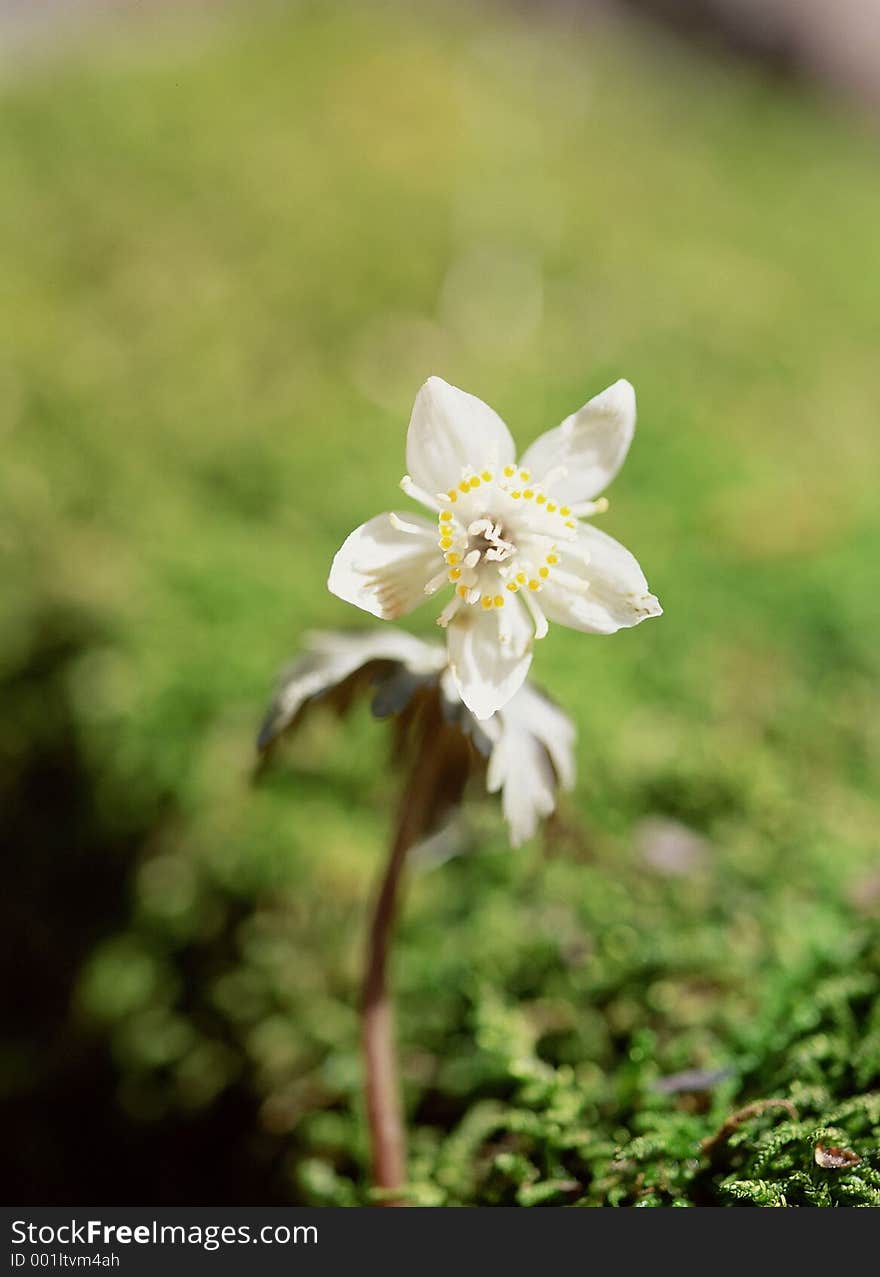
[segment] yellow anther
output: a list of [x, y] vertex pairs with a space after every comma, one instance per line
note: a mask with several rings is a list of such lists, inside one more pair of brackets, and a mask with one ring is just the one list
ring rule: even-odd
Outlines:
[[460, 555], [455, 552], [451, 552], [446, 554], [446, 560], [450, 565], [454, 565], [460, 562]]
[[459, 489], [462, 493], [467, 493], [469, 489], [470, 485], [468, 481], [463, 479], [458, 485]]
[[526, 469], [521, 469], [519, 473], [520, 473], [520, 478], [524, 481], [522, 482], [527, 482], [530, 478], [530, 471]]
[[516, 582], [508, 582], [506, 586], [507, 590], [513, 593], [518, 591], [519, 587]]
[[552, 566], [556, 565], [559, 561], [558, 555], [550, 553], [546, 557], [546, 563]]
[[510, 494], [513, 499], [520, 499], [522, 495], [522, 491], [516, 490]]
[[462, 576], [462, 569], [457, 567], [452, 567], [449, 572], [449, 579], [452, 583], [456, 581]]
[[550, 573], [550, 569], [546, 567], [541, 567], [539, 570], [539, 577], [546, 579]]
[[530, 489], [526, 489], [523, 493], [524, 499], [532, 499], [534, 496], [534, 492]]
[[568, 506], [561, 506], [559, 509], [560, 514], [564, 517], [570, 515], [571, 511]]
[[493, 600], [495, 608], [503, 607], [504, 603], [504, 599], [502, 595], [496, 595]]
[[469, 589], [467, 585], [462, 584], [458, 586], [458, 594], [462, 599], [466, 599], [469, 593]]
[[453, 516], [450, 511], [445, 510], [440, 513], [439, 518], [441, 522], [447, 522], [451, 521]]
[[537, 504], [543, 504], [547, 501], [546, 495], [542, 493], [538, 493], [536, 500]]
[[481, 475], [482, 480], [487, 482], [491, 481], [493, 477], [491, 472], [487, 469], [482, 472]]
[[479, 475], [472, 475], [469, 481], [469, 485], [472, 489], [476, 488], [480, 485], [481, 481]]
[[567, 520], [565, 526], [571, 529], [575, 529], [577, 525], [574, 520]]
[[535, 591], [539, 589], [540, 583], [537, 579], [532, 579], [528, 581], [528, 586], [530, 590]]
[[509, 478], [513, 476], [516, 472], [515, 466], [507, 465], [504, 469], [504, 475]]
[[519, 572], [516, 576], [516, 580], [520, 585], [525, 584], [526, 580], [526, 574], [523, 572]]
[[440, 546], [444, 551], [450, 549], [453, 543], [452, 537], [443, 536], [440, 541]]
[[455, 489], [450, 489], [447, 494], [449, 500], [452, 504], [457, 500], [457, 493]]
[[492, 600], [491, 596], [483, 595], [480, 601], [482, 606], [486, 611], [492, 607]]
[[555, 503], [548, 502], [547, 507], [548, 512], [552, 513], [556, 511], [557, 507]]

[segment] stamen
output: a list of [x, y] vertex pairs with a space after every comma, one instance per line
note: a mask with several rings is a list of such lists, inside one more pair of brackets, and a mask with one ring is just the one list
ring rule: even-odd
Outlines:
[[452, 599], [443, 610], [437, 619], [437, 624], [445, 629], [461, 607], [461, 598], [456, 595]]
[[400, 487], [402, 491], [415, 500], [437, 513], [440, 511], [440, 505], [436, 498], [432, 497], [423, 489], [418, 486], [409, 475], [404, 475], [400, 482]]
[[497, 619], [498, 631], [498, 636], [500, 644], [505, 646], [510, 644], [513, 638], [514, 619], [518, 612], [518, 605], [514, 604], [509, 608], [495, 608], [495, 615]]
[[424, 588], [425, 595], [432, 595], [438, 591], [449, 579], [446, 568], [428, 581]]
[[389, 515], [389, 520], [391, 524], [397, 531], [408, 534], [417, 535], [422, 535], [425, 531], [424, 527], [402, 520], [396, 513], [392, 512]]
[[602, 497], [594, 501], [585, 502], [575, 505], [571, 510], [574, 516], [578, 518], [605, 513], [609, 507], [609, 502], [607, 498]]
[[549, 625], [545, 616], [539, 604], [531, 593], [526, 593], [522, 596], [530, 613], [535, 626], [535, 639], [539, 640], [543, 638], [547, 635], [549, 629]]

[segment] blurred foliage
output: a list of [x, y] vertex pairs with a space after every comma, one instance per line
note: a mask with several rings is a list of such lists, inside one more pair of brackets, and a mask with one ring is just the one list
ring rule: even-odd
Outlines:
[[[382, 727], [360, 713], [342, 728], [319, 718], [258, 787], [250, 785], [253, 736], [273, 678], [306, 627], [360, 622], [323, 588], [331, 553], [356, 522], [400, 501], [404, 425], [416, 387], [434, 371], [493, 402], [523, 444], [621, 374], [638, 386], [641, 428], [602, 525], [636, 551], [667, 614], [608, 641], [554, 631], [538, 651], [535, 672], [580, 724], [580, 786], [541, 846], [510, 854], [496, 809], [474, 805], [461, 857], [414, 874], [394, 960], [415, 1201], [542, 1205], [878, 1204], [878, 654], [874, 592], [880, 529], [876, 499], [880, 184], [876, 136], [803, 91], [621, 33], [454, 7], [299, 5], [241, 18], [153, 20], [38, 59], [1, 85], [0, 556], [1, 795], [9, 876], [0, 921], [10, 967], [1, 1062], [10, 1200], [358, 1203], [369, 1201], [357, 1049], [357, 986], [366, 903], [383, 851], [396, 780], [383, 765]], [[860, 1156], [852, 1169], [822, 1169], [813, 1150], [824, 1142]], [[687, 1069], [719, 1079], [682, 1091], [661, 1080]]]

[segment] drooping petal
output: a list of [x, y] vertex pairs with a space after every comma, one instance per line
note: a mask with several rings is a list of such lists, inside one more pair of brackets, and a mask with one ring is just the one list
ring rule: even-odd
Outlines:
[[500, 417], [484, 402], [436, 377], [430, 377], [417, 394], [408, 430], [406, 455], [408, 472], [420, 488], [432, 494], [453, 488], [460, 480], [464, 466], [484, 467], [488, 465], [498, 467], [513, 462], [515, 455], [514, 444], [507, 427]]
[[375, 517], [351, 533], [335, 556], [328, 581], [328, 589], [340, 598], [382, 619], [394, 620], [411, 611], [426, 598], [425, 585], [442, 565], [435, 526], [416, 516], [396, 515], [396, 519], [407, 527], [394, 526], [390, 515], [386, 513]]
[[339, 681], [368, 661], [380, 660], [397, 662], [418, 675], [441, 671], [445, 666], [445, 653], [441, 644], [426, 642], [403, 630], [392, 627], [376, 627], [368, 631], [312, 631], [303, 636], [303, 645], [307, 652], [325, 659], [332, 671], [334, 681]]
[[[662, 613], [658, 599], [649, 592], [646, 579], [635, 557], [618, 542], [589, 524], [581, 524], [576, 544], [560, 546], [565, 567], [589, 583], [586, 592], [579, 593], [554, 583], [551, 576], [540, 595], [543, 609], [549, 619], [578, 630], [591, 633], [610, 634]], [[574, 555], [586, 551], [590, 554], [587, 562], [576, 561]]]
[[487, 787], [490, 793], [501, 789], [503, 814], [508, 825], [512, 844], [515, 848], [535, 833], [540, 819], [555, 810], [557, 789], [573, 787], [575, 776], [574, 746], [575, 728], [566, 714], [544, 695], [525, 682], [520, 689], [485, 727], [493, 745], [487, 773]]
[[610, 483], [624, 461], [634, 434], [636, 415], [635, 391], [627, 380], [619, 380], [591, 400], [557, 427], [540, 436], [527, 450], [520, 462], [531, 471], [532, 482], [539, 483], [553, 470], [561, 469], [566, 472], [552, 481], [553, 498], [572, 503], [593, 499]]
[[550, 756], [561, 788], [568, 789], [573, 787], [575, 780], [575, 761], [574, 750], [576, 735], [574, 724], [565, 712], [548, 697], [526, 682], [501, 712], [500, 716], [506, 726], [528, 731], [539, 740]]
[[258, 748], [264, 749], [289, 725], [307, 702], [336, 687], [369, 662], [384, 661], [397, 664], [420, 677], [441, 671], [445, 667], [446, 655], [442, 646], [425, 643], [404, 631], [383, 627], [371, 632], [315, 632], [304, 636], [304, 654], [282, 674], [258, 738]]
[[484, 611], [477, 607], [469, 607], [459, 612], [447, 628], [450, 668], [461, 698], [477, 719], [484, 720], [503, 707], [522, 685], [532, 660], [532, 631], [530, 622], [520, 605], [511, 599], [508, 618], [509, 638], [505, 643], [500, 643], [498, 621], [493, 611]]
[[535, 833], [540, 817], [549, 815], [555, 808], [556, 777], [547, 752], [539, 740], [523, 726], [518, 728], [508, 723], [502, 730], [492, 751], [487, 772], [487, 789], [491, 793], [501, 790], [503, 815], [508, 826], [512, 846], [517, 847]]

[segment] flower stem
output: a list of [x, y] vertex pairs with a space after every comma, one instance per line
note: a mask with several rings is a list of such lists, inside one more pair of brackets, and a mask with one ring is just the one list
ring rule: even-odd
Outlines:
[[[375, 903], [368, 935], [366, 965], [362, 994], [362, 1044], [365, 1074], [365, 1099], [371, 1146], [373, 1186], [386, 1191], [400, 1189], [406, 1180], [405, 1135], [394, 1039], [394, 1017], [387, 977], [387, 967], [398, 896], [408, 851], [426, 832], [436, 800], [436, 789], [442, 773], [442, 751], [437, 733], [424, 732], [417, 745], [415, 761], [405, 788], [390, 848], [390, 853]], [[383, 1205], [402, 1205], [401, 1200], [387, 1197]]]

